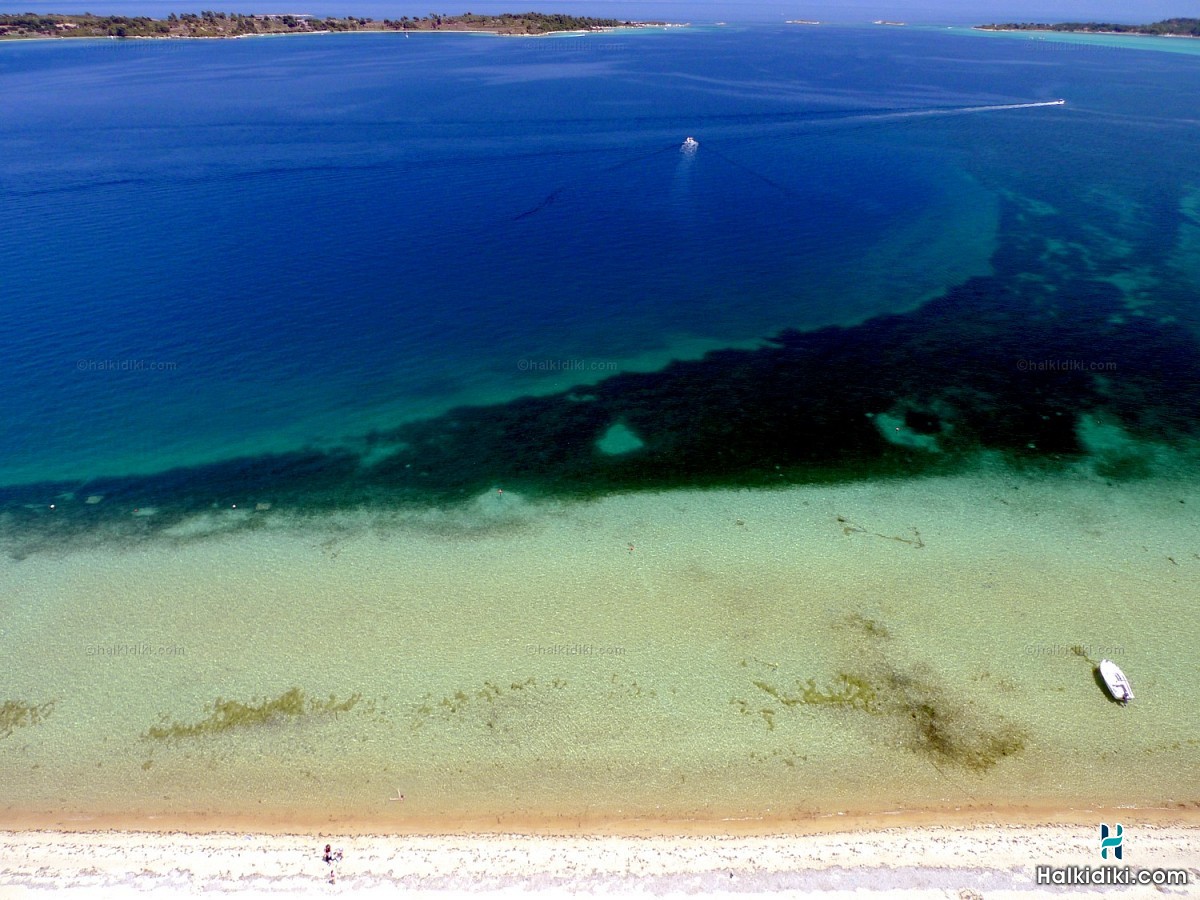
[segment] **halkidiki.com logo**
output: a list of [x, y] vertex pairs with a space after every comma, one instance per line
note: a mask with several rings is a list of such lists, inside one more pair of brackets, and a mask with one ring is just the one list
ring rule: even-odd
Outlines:
[[1110, 849], [1112, 852], [1112, 859], [1122, 860], [1123, 825], [1119, 824], [1115, 825], [1111, 833], [1108, 825], [1102, 823], [1100, 827], [1101, 837], [1101, 848], [1100, 853], [1102, 858], [1107, 859]]
[[[1162, 886], [1188, 885], [1190, 873], [1185, 869], [1161, 868], [1144, 868], [1125, 865], [1119, 866], [1110, 864], [1097, 866], [1061, 866], [1039, 865], [1035, 867], [1036, 885], [1076, 886], [1097, 885], [1128, 886], [1133, 885]], [[1124, 856], [1124, 828], [1119, 822], [1111, 827], [1106, 823], [1101, 823], [1099, 830], [1099, 851], [1102, 860], [1122, 860]]]

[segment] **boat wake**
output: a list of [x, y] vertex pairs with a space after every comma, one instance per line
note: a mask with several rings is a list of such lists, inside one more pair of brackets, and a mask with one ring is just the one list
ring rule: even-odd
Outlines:
[[[848, 123], [863, 126], [876, 122], [885, 122], [924, 117], [961, 115], [971, 113], [1065, 106], [1065, 98], [1048, 101], [951, 107], [936, 107], [868, 112], [837, 113], [817, 119], [781, 121], [763, 128], [757, 136], [747, 139], [734, 137], [725, 141], [725, 145], [756, 143], [763, 140], [776, 140], [798, 126], [840, 126]], [[692, 160], [696, 155], [701, 143], [689, 135], [683, 143], [658, 147], [647, 152], [636, 153], [619, 162], [600, 171], [611, 172], [678, 148], [684, 160]], [[557, 187], [531, 207], [513, 216], [512, 221], [520, 221], [537, 215], [556, 202], [572, 185], [564, 184]], [[710, 146], [708, 152], [745, 171], [783, 193], [791, 195], [792, 191], [773, 179], [743, 164]], [[676, 191], [684, 191], [688, 168], [681, 165], [676, 176]]]
[[1021, 103], [935, 108], [886, 112], [875, 114], [870, 113], [842, 118], [834, 121], [859, 121], [872, 120], [879, 121], [905, 118], [956, 115], [970, 113], [1064, 106], [1067, 102], [1063, 99], [1057, 100]]

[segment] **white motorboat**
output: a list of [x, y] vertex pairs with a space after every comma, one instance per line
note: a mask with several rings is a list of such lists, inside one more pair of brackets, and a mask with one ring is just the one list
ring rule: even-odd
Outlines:
[[681, 146], [681, 150], [685, 152], [694, 152], [699, 147], [699, 143], [693, 136], [687, 136]]
[[1122, 703], [1126, 703], [1135, 698], [1129, 680], [1120, 668], [1112, 660], [1104, 659], [1099, 662], [1098, 669], [1108, 691], [1113, 698]]

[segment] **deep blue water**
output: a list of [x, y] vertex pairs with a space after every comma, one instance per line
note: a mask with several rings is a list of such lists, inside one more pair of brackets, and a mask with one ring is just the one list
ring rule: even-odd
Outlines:
[[[759, 27], [527, 40], [466, 36], [359, 35], [211, 42], [73, 42], [0, 45], [0, 468], [5, 482], [143, 472], [257, 452], [323, 445], [468, 401], [489, 401], [571, 385], [572, 374], [537, 370], [546, 361], [607, 370], [686, 338], [731, 343], [913, 307], [966, 255], [995, 241], [980, 210], [1014, 191], [1043, 198], [1066, 185], [1084, 198], [1097, 173], [1137, 186], [1137, 197], [1110, 190], [1113, 211], [1172, 209], [1186, 186], [1200, 59], [1169, 54], [1054, 49], [1027, 42], [911, 30]], [[1137, 252], [1167, 252], [1176, 232], [1148, 218]], [[1068, 107], [965, 110], [1070, 97]], [[689, 133], [702, 142], [694, 156], [678, 149]]]

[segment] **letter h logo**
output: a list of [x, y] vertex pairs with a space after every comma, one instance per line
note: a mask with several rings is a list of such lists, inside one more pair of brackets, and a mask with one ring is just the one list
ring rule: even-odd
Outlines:
[[1123, 829], [1122, 824], [1116, 824], [1113, 831], [1110, 836], [1110, 830], [1107, 824], [1101, 824], [1100, 828], [1101, 832], [1101, 857], [1107, 860], [1109, 848], [1113, 849], [1113, 859], [1122, 860], [1122, 851]]

